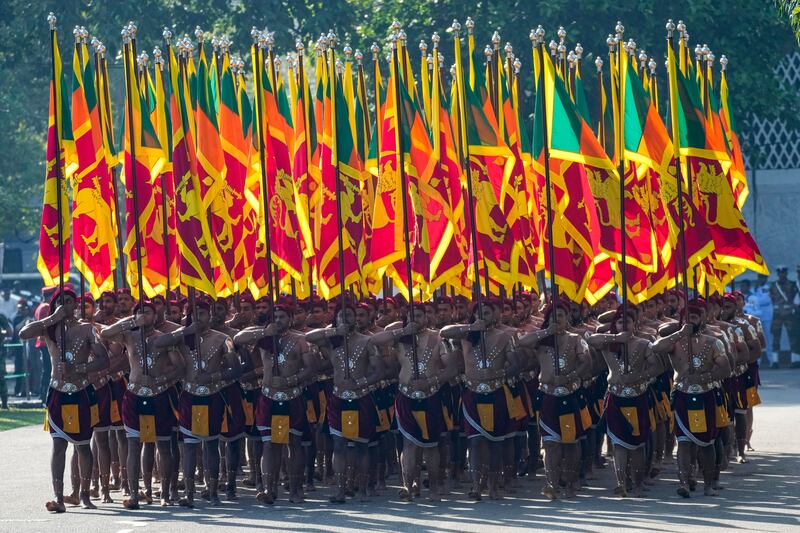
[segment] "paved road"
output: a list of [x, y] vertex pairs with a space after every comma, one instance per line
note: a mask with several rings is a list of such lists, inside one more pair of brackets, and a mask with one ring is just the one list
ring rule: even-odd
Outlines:
[[[365, 504], [350, 502], [342, 506], [328, 505], [326, 489], [310, 494], [309, 502], [299, 507], [284, 500], [269, 509], [255, 505], [251, 492], [243, 489], [239, 503], [225, 503], [216, 509], [201, 504], [195, 511], [148, 506], [136, 513], [124, 510], [119, 503], [104, 505], [94, 512], [70, 507], [65, 515], [49, 515], [44, 509], [44, 502], [52, 497], [49, 479], [49, 438], [37, 426], [0, 433], [0, 532], [133, 532], [137, 533], [203, 531], [245, 531], [253, 529], [272, 531], [331, 531], [349, 533], [355, 530], [386, 531], [492, 531], [535, 529], [554, 531], [682, 531], [717, 530], [800, 531], [800, 370], [762, 371], [764, 405], [757, 408], [753, 455], [750, 464], [732, 466], [721, 478], [725, 487], [720, 497], [706, 498], [697, 493], [688, 501], [675, 496], [676, 470], [672, 464], [645, 499], [618, 500], [611, 495], [612, 480], [610, 468], [601, 471], [599, 478], [574, 501], [546, 502], [539, 494], [542, 481], [523, 481], [519, 496], [498, 502], [469, 503], [460, 491], [444, 502], [435, 505], [421, 502], [406, 505], [390, 498], [394, 490]], [[119, 501], [119, 493], [111, 494]]]

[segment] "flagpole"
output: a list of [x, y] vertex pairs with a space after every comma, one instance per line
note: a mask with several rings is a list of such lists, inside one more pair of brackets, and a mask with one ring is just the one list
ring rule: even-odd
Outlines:
[[256, 57], [255, 66], [255, 81], [256, 103], [258, 118], [258, 137], [262, 195], [262, 208], [264, 212], [264, 225], [266, 260], [269, 297], [271, 306], [275, 299], [275, 290], [272, 272], [270, 228], [269, 227], [269, 205], [267, 181], [266, 148], [264, 126], [265, 120], [264, 113], [262, 77], [262, 71], [264, 60], [263, 50], [266, 46], [266, 34], [258, 31], [256, 35], [251, 33], [255, 40], [253, 50]]
[[[335, 47], [337, 42], [337, 36], [331, 30], [326, 37], [327, 48], [330, 53], [330, 57], [324, 52], [326, 60], [326, 66], [329, 70], [330, 89], [331, 97], [330, 112], [333, 137], [332, 141], [333, 147], [333, 157], [336, 171], [335, 192], [338, 230], [337, 234], [341, 312], [344, 319], [346, 315], [347, 293], [345, 283], [344, 250], [343, 235], [343, 220], [341, 208], [341, 189], [338, 153], [338, 131], [336, 127], [336, 75]], [[343, 337], [343, 342], [346, 378], [350, 377], [348, 344], [347, 333]]]
[[[179, 85], [182, 89], [187, 78], [186, 67], [187, 61], [194, 48], [188, 37], [186, 37], [182, 40], [178, 40], [177, 45], [179, 50], [178, 59], [178, 66], [179, 70], [178, 75]], [[196, 291], [194, 286], [188, 286], [187, 291], [190, 304], [190, 311], [187, 317], [187, 325], [190, 325], [195, 312], [196, 296]], [[187, 150], [186, 145], [190, 133], [187, 126], [189, 118], [184, 116], [184, 111], [191, 112], [181, 109], [184, 132], [184, 149]], [[194, 358], [199, 362], [200, 346], [199, 335], [193, 335]], [[184, 97], [189, 98], [188, 93]], [[176, 93], [176, 98], [178, 97], [178, 93]]]
[[[378, 57], [380, 49], [377, 43], [373, 43], [370, 48], [372, 53], [373, 67], [373, 78], [375, 97], [375, 133], [378, 160], [380, 158], [381, 134], [380, 106], [381, 106], [380, 67]], [[386, 275], [382, 274], [382, 290], [384, 298], [390, 295], [390, 286]]]
[[[462, 167], [466, 177], [468, 208], [472, 246], [473, 264], [473, 292], [477, 301], [478, 313], [481, 320], [483, 319], [483, 300], [480, 288], [478, 246], [472, 177], [468, 137], [463, 135]], [[461, 129], [465, 131], [466, 112], [465, 107], [466, 94], [465, 92], [460, 47], [460, 35], [461, 25], [457, 20], [453, 20], [450, 30], [454, 36], [454, 53], [456, 64], [456, 82], [459, 102], [458, 103], [460, 116], [459, 120]], [[482, 330], [480, 334], [481, 350], [481, 364], [485, 369], [487, 361], [485, 334]], [[470, 34], [475, 24], [468, 18], [466, 24]]]
[[[616, 52], [616, 62], [618, 80], [617, 84], [618, 120], [619, 127], [617, 133], [619, 150], [618, 157], [620, 226], [620, 261], [617, 266], [620, 277], [620, 290], [622, 298], [622, 306], [623, 318], [622, 333], [627, 331], [628, 302], [627, 285], [627, 239], [625, 217], [625, 186], [626, 170], [624, 124], [624, 98], [625, 94], [623, 74], [626, 73], [628, 57], [622, 52], [627, 52], [626, 45], [623, 41], [624, 27], [619, 20], [615, 27], [616, 36], [613, 47], [610, 51], [612, 53]], [[623, 372], [627, 374], [629, 366], [627, 344], [622, 342]]]
[[[56, 145], [56, 158], [55, 162], [57, 191], [56, 198], [57, 216], [58, 254], [59, 272], [58, 270], [59, 293], [63, 303], [64, 283], [64, 246], [62, 213], [64, 208], [62, 200], [62, 183], [63, 179], [61, 157], [62, 159], [61, 138], [61, 132], [59, 126], [59, 104], [61, 96], [58, 90], [61, 81], [57, 77], [56, 58], [57, 42], [56, 31], [57, 17], [51, 11], [46, 18], [50, 29], [51, 53], [52, 94], [53, 102], [53, 114]], [[62, 319], [59, 323], [60, 333], [60, 362], [66, 361], [66, 324]], [[49, 310], [52, 314], [55, 309]]]
[[[254, 78], [256, 107], [257, 107], [258, 125], [257, 133], [258, 137], [261, 180], [261, 192], [262, 208], [264, 212], [264, 224], [266, 260], [268, 284], [268, 293], [270, 304], [270, 310], [268, 321], [272, 322], [274, 315], [275, 288], [273, 284], [269, 219], [269, 204], [267, 182], [267, 176], [264, 129], [265, 120], [264, 116], [263, 93], [261, 70], [264, 62], [263, 53], [267, 38], [266, 34], [253, 28], [250, 35], [253, 39], [252, 52], [255, 57], [255, 74]], [[278, 369], [278, 343], [276, 337], [272, 335], [273, 373]]]
[[[310, 137], [311, 133], [308, 127], [308, 116], [310, 102], [305, 90], [306, 86], [304, 66], [304, 46], [301, 40], [297, 40], [295, 47], [297, 52], [298, 72], [298, 94], [302, 94], [303, 107], [301, 117], [305, 134], [305, 145], [304, 149], [306, 161], [306, 177], [305, 181], [306, 195], [306, 212], [310, 219], [311, 211], [310, 188], [309, 186], [311, 162], [310, 143]], [[309, 257], [308, 261], [309, 269], [308, 276], [309, 298], [314, 297], [313, 274], [313, 269], [312, 262]], [[309, 219], [309, 227], [311, 230], [311, 224]]]
[[[162, 232], [163, 248], [166, 280], [165, 287], [165, 298], [168, 302], [171, 289], [169, 246], [168, 202], [165, 181], [165, 174], [161, 173], [161, 192]], [[162, 84], [161, 90], [163, 94], [163, 82], [164, 60], [161, 52], [159, 48], [155, 47], [153, 51], [155, 67], [161, 72]], [[166, 147], [165, 152], [169, 152], [172, 147]], [[168, 37], [164, 36], [167, 41], [167, 46], [169, 47]], [[160, 141], [165, 142], [167, 138]], [[167, 160], [171, 160], [170, 156]]]
[[[277, 80], [276, 63], [273, 49], [274, 43], [274, 32], [265, 31], [267, 52], [267, 60], [269, 63], [269, 72], [273, 96], [277, 104], [278, 96], [278, 89]], [[272, 266], [272, 272], [273, 278], [271, 283], [274, 283], [272, 291], [276, 299], [279, 295], [280, 287], [280, 269], [277, 264]]]
[[[104, 105], [99, 105], [99, 114], [103, 138], [106, 139], [106, 134], [105, 125], [108, 124], [109, 131], [113, 133], [111, 122], [111, 117], [109, 111], [109, 99], [108, 88], [105, 70], [105, 54], [106, 48], [96, 37], [92, 39], [92, 45], [94, 49], [95, 79], [95, 83], [99, 91], [102, 86], [102, 94], [97, 97], [102, 98]], [[113, 196], [114, 220], [116, 227], [117, 255], [121, 262], [121, 278], [124, 284], [124, 273], [125, 269], [121, 227], [117, 191], [116, 167], [110, 168]], [[115, 272], [113, 279], [114, 291], [118, 286], [117, 273]]]
[[[130, 176], [132, 187], [133, 212], [135, 231], [135, 245], [137, 260], [138, 294], [140, 313], [144, 313], [142, 306], [144, 300], [143, 283], [143, 273], [140, 232], [137, 174], [136, 169], [137, 164], [136, 157], [136, 143], [133, 119], [133, 97], [139, 98], [138, 88], [134, 93], [132, 84], [136, 80], [131, 78], [131, 68], [130, 61], [135, 59], [132, 53], [135, 40], [134, 26], [130, 25], [122, 30], [124, 63], [126, 81], [128, 132], [131, 165]], [[146, 340], [144, 328], [140, 328], [142, 347], [144, 354], [143, 374], [148, 375]]]
[[[703, 71], [703, 95], [704, 113], [707, 118], [711, 110], [710, 93], [710, 87], [712, 80], [708, 77], [713, 74], [712, 68], [713, 68], [714, 55], [706, 44], [704, 44], [701, 49], [702, 60], [700, 64]], [[704, 288], [704, 296], [707, 300], [708, 298], [710, 290], [708, 273], [706, 272]], [[713, 127], [713, 124], [709, 123], [708, 122], [707, 127]]]
[[[680, 272], [682, 276], [684, 299], [686, 300], [688, 296], [688, 259], [686, 255], [685, 225], [684, 216], [683, 179], [682, 167], [680, 163], [679, 143], [680, 139], [673, 136], [672, 140], [676, 157], [677, 198], [679, 214], [678, 213], [680, 260]], [[672, 50], [674, 59], [673, 36], [676, 26], [670, 18], [666, 24], [667, 34], [667, 43], [668, 49]], [[670, 100], [670, 104], [671, 122], [675, 120], [676, 112], [672, 107], [672, 97], [677, 95], [671, 95]], [[677, 65], [670, 65], [669, 62], [667, 66], [668, 74], [668, 78], [673, 75], [670, 70], [673, 66], [677, 70]], [[683, 322], [683, 315], [679, 319], [681, 325]], [[691, 338], [689, 338], [689, 345], [691, 353]], [[674, 133], [676, 126], [673, 126]], [[672, 86], [669, 91], [672, 92]]]
[[[79, 76], [83, 77], [83, 53], [82, 46], [83, 32], [86, 30], [76, 25], [73, 30], [73, 35], [75, 40], [74, 45], [74, 53], [79, 57], [80, 71]], [[85, 277], [80, 269], [78, 269], [79, 276], [80, 298], [81, 305], [80, 308], [80, 315], [82, 320], [86, 319], [85, 310], [85, 306], [83, 300], [84, 295], [86, 291], [85, 282]]]
[[[553, 234], [554, 214], [552, 208], [552, 190], [550, 172], [549, 134], [548, 127], [546, 95], [546, 86], [544, 44], [545, 31], [541, 25], [531, 31], [530, 36], [534, 50], [538, 52], [540, 71], [539, 89], [541, 93], [541, 106], [536, 112], [541, 115], [542, 125], [542, 135], [544, 159], [545, 189], [546, 193], [547, 219], [548, 254], [549, 258], [551, 279], [551, 290], [550, 294], [551, 302], [551, 308], [550, 325], [556, 320], [556, 306], [559, 296], [556, 273], [555, 254], [553, 240]], [[556, 333], [553, 337], [553, 347], [558, 360], [558, 337]], [[560, 375], [560, 364], [554, 364], [555, 375]]]
[[[405, 260], [410, 320], [413, 321], [415, 317], [410, 242], [410, 232], [408, 216], [408, 185], [404, 167], [402, 120], [402, 106], [400, 101], [401, 95], [400, 91], [401, 85], [398, 56], [398, 32], [392, 32], [392, 55], [394, 102], [396, 113], [395, 119], [396, 123], [395, 127], [397, 147], [397, 170], [399, 174], [401, 187], [399, 192], [402, 199]], [[411, 355], [413, 367], [413, 374], [415, 379], [419, 379], [419, 366], [417, 350], [416, 334], [412, 334]]]

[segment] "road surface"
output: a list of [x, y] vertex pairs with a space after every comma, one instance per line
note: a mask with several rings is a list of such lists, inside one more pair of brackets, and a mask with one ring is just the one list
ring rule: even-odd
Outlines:
[[102, 505], [94, 512], [70, 506], [64, 515], [51, 515], [44, 510], [44, 502], [52, 498], [49, 471], [50, 438], [38, 426], [0, 432], [0, 531], [17, 533], [50, 531], [130, 533], [224, 531], [325, 531], [349, 533], [355, 530], [388, 531], [496, 532], [519, 529], [537, 529], [551, 531], [679, 531], [685, 533], [699, 531], [800, 531], [800, 371], [796, 370], [762, 371], [762, 405], [756, 408], [752, 461], [743, 465], [736, 464], [721, 475], [724, 488], [719, 497], [704, 497], [699, 490], [688, 500], [677, 498], [675, 464], [669, 465], [645, 499], [620, 500], [612, 495], [612, 468], [601, 470], [597, 479], [574, 500], [549, 502], [540, 496], [541, 476], [535, 481], [524, 480], [519, 494], [499, 502], [484, 501], [477, 504], [464, 500], [463, 487], [443, 503], [431, 504], [421, 500], [409, 504], [396, 501], [394, 488], [364, 504], [353, 502], [338, 506], [327, 503], [328, 489], [312, 492], [304, 505], [290, 505], [285, 497], [269, 509], [255, 504], [252, 489], [240, 489], [240, 501], [213, 508], [201, 501], [196, 510], [144, 506], [142, 511], [130, 512], [120, 507], [120, 493], [111, 493], [118, 503]]

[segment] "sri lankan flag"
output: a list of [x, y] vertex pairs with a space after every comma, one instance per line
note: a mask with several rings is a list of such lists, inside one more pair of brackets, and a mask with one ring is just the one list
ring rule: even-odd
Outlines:
[[725, 69], [721, 72], [719, 107], [719, 112], [730, 152], [732, 165], [730, 171], [733, 184], [733, 192], [737, 205], [741, 211], [743, 206], [749, 193], [749, 188], [747, 182], [741, 147], [733, 117], [729, 104], [729, 91]]
[[681, 157], [684, 174], [691, 178], [693, 201], [704, 218], [715, 244], [715, 260], [723, 265], [747, 268], [759, 273], [768, 273], [760, 252], [739, 210], [727, 176], [731, 166], [725, 143], [724, 132], [718, 131], [707, 122], [697, 83], [691, 73], [687, 76], [678, 70], [671, 46], [668, 46], [668, 54], [670, 85], [670, 104], [673, 139]]
[[[526, 286], [536, 286], [535, 274], [537, 262], [538, 232], [533, 232], [530, 222], [532, 215], [530, 210], [532, 206], [530, 189], [526, 184], [533, 181], [531, 156], [524, 156], [523, 135], [520, 125], [518, 110], [519, 109], [518, 94], [514, 86], [515, 80], [507, 78], [504, 68], [498, 68], [498, 92], [499, 97], [498, 110], [499, 125], [503, 140], [514, 155], [514, 165], [507, 179], [503, 182], [500, 192], [500, 205], [508, 205], [506, 216], [515, 241], [521, 242], [525, 253], [517, 258], [516, 271], [517, 281]], [[511, 197], [511, 203], [507, 202], [507, 197]], [[525, 158], [529, 163], [526, 167]]]
[[270, 238], [272, 261], [284, 274], [280, 280], [281, 288], [288, 289], [292, 278], [298, 281], [303, 281], [303, 253], [300, 245], [310, 247], [310, 229], [298, 219], [297, 202], [297, 192], [292, 175], [292, 161], [293, 129], [290, 106], [284, 89], [279, 85], [274, 89], [272, 81], [265, 68], [262, 78], [263, 89], [264, 115], [262, 125], [265, 138], [267, 169], [267, 187], [266, 196], [269, 200], [268, 223]]
[[[533, 139], [534, 168], [536, 173], [543, 225], [552, 220], [555, 265], [550, 264], [549, 253], [542, 253], [545, 267], [560, 288], [571, 300], [578, 302], [585, 300], [593, 304], [609, 291], [613, 285], [609, 269], [597, 267], [608, 259], [610, 253], [618, 253], [619, 222], [615, 227], [612, 214], [615, 207], [619, 221], [618, 184], [616, 171], [594, 135], [575, 109], [563, 80], [557, 75], [553, 64], [547, 55], [543, 54], [544, 61], [540, 68]], [[550, 154], [550, 176], [552, 195], [552, 213], [547, 217], [546, 186], [543, 161], [545, 127], [547, 128]], [[549, 244], [547, 231], [542, 228], [543, 252]], [[587, 290], [591, 282], [592, 290]]]
[[[464, 131], [469, 154], [469, 167], [472, 183], [477, 241], [470, 244], [477, 247], [480, 265], [472, 265], [472, 279], [486, 277], [479, 272], [481, 267], [487, 268], [489, 278], [510, 292], [521, 274], [529, 275], [533, 270], [520, 272], [519, 264], [527, 255], [524, 242], [516, 240], [508, 217], [516, 208], [514, 194], [505, 194], [516, 163], [516, 158], [504, 141], [492, 109], [481, 70], [478, 65], [479, 60], [471, 53], [470, 58], [469, 84], [460, 79], [464, 86]], [[516, 217], [512, 222], [520, 223]]]
[[[314, 215], [315, 260], [320, 294], [323, 298], [330, 299], [340, 294], [342, 285], [346, 287], [361, 283], [362, 279], [357, 252], [362, 230], [361, 223], [362, 211], [360, 191], [361, 163], [358, 159], [342, 90], [337, 82], [332, 53], [326, 53], [324, 69], [328, 74], [322, 76], [323, 83], [320, 103], [322, 134], [317, 140], [319, 152], [319, 201], [313, 205]], [[339, 239], [341, 239], [343, 254], [341, 258], [344, 273], [340, 272]], [[339, 203], [337, 207], [337, 180], [340, 193]]]
[[[156, 226], [163, 230], [153, 235], [157, 247], [159, 247], [158, 260], [152, 254], [148, 256], [147, 268], [153, 271], [156, 276], [164, 280], [163, 291], [179, 287], [180, 281], [178, 266], [178, 252], [175, 215], [175, 195], [172, 156], [172, 128], [169, 107], [171, 96], [171, 81], [165, 83], [162, 67], [156, 66], [154, 74], [154, 89], [153, 93], [154, 111], [154, 124], [165, 160], [165, 164], [159, 177], [154, 182], [154, 194], [158, 207], [155, 214]], [[164, 227], [166, 227], [166, 244], [164, 240]]]
[[[65, 168], [65, 136], [72, 138], [71, 118], [69, 111], [69, 97], [63, 82], [62, 63], [55, 34], [53, 33], [53, 42], [52, 59], [55, 73], [50, 82], [50, 92], [46, 156], [46, 172], [37, 266], [46, 286], [58, 285], [61, 279], [68, 281], [70, 262], [70, 219]], [[60, 243], [58, 230], [59, 218], [58, 204], [60, 194], [62, 235]], [[58, 186], [58, 179], [62, 180], [60, 190]], [[60, 262], [63, 263], [63, 271], [60, 270]], [[59, 247], [62, 253], [59, 258]]]
[[176, 233], [179, 254], [178, 259], [182, 287], [192, 287], [206, 294], [214, 294], [213, 267], [210, 248], [213, 244], [208, 222], [207, 212], [202, 203], [200, 192], [201, 186], [197, 171], [197, 156], [195, 150], [195, 144], [191, 136], [193, 119], [189, 100], [190, 96], [190, 87], [186, 64], [182, 58], [180, 66], [170, 48], [170, 71], [172, 88], [170, 102], [170, 111], [172, 131], [172, 154]]
[[95, 83], [95, 72], [91, 61], [80, 61], [79, 54], [89, 56], [85, 45], [76, 45], [73, 67], [72, 116], [73, 135], [77, 159], [77, 167], [72, 177], [73, 202], [72, 206], [73, 248], [75, 265], [89, 283], [90, 290], [96, 299], [104, 291], [113, 289], [115, 267], [117, 256], [113, 187], [104, 153], [103, 132]]
[[675, 253], [679, 253], [679, 218], [684, 217], [684, 235], [688, 268], [693, 267], [713, 251], [713, 243], [705, 224], [687, 193], [689, 183], [684, 179], [682, 185], [683, 215], [679, 207], [676, 157], [674, 149], [666, 127], [655, 106], [655, 102], [647, 96], [643, 82], [631, 68], [624, 71], [625, 94], [624, 139], [626, 160], [634, 167], [631, 171], [642, 177], [641, 181], [646, 195], [642, 195], [642, 204], [649, 216], [658, 252], [658, 269], [643, 276], [629, 269], [628, 280], [638, 280], [641, 284], [638, 288], [635, 282], [631, 283], [630, 292], [637, 295], [644, 289], [650, 297], [675, 284]]
[[232, 291], [242, 292], [248, 288], [247, 270], [251, 258], [244, 245], [255, 232], [254, 219], [244, 219], [251, 211], [246, 209], [247, 198], [245, 194], [246, 182], [249, 165], [250, 140], [247, 136], [249, 132], [250, 110], [246, 109], [246, 118], [240, 109], [243, 104], [248, 105], [246, 96], [240, 97], [243, 86], [238, 92], [234, 80], [234, 74], [231, 70], [229, 55], [224, 54], [220, 84], [219, 124], [221, 145], [226, 169], [225, 184], [220, 195], [225, 204], [224, 208], [230, 223], [222, 225], [224, 231], [230, 230], [233, 235], [231, 252], [226, 249], [221, 258], [232, 259], [228, 269], [231, 277]]
[[446, 283], [459, 284], [466, 267], [469, 243], [466, 233], [465, 204], [461, 180], [461, 167], [456, 149], [453, 128], [448, 111], [450, 106], [447, 100], [438, 67], [438, 48], [434, 48], [433, 54], [434, 66], [431, 87], [431, 103], [430, 108], [433, 145], [433, 154], [436, 164], [431, 180], [421, 185], [424, 201], [423, 210], [426, 216], [426, 226], [431, 253], [430, 276], [430, 290], [434, 290]]
[[[129, 114], [125, 113], [124, 163], [123, 168], [126, 197], [126, 233], [125, 250], [129, 258], [127, 275], [128, 283], [135, 295], [139, 288], [138, 277], [138, 262], [142, 261], [143, 284], [141, 288], [149, 298], [160, 292], [164, 280], [153, 275], [160, 267], [163, 271], [163, 247], [159, 248], [163, 228], [157, 215], [161, 199], [156, 200], [156, 182], [159, 178], [165, 163], [164, 153], [151, 120], [147, 102], [139, 89], [131, 47], [127, 47], [125, 54], [125, 67], [130, 74], [125, 77], [133, 84], [127, 91], [132, 97], [126, 101], [126, 106], [131, 106], [132, 124], [127, 123]], [[151, 252], [154, 257], [154, 268], [148, 269], [148, 259]], [[138, 238], [142, 257], [138, 256], [136, 243]], [[136, 221], [138, 217], [139, 233], [136, 233]], [[136, 193], [136, 202], [134, 202], [134, 189]]]
[[311, 141], [310, 137], [315, 129], [308, 82], [302, 62], [299, 62], [298, 70], [297, 94], [293, 104], [294, 148], [292, 167], [292, 174], [296, 191], [296, 207], [298, 223], [308, 229], [308, 238], [301, 241], [303, 257], [302, 266], [302, 275], [299, 286], [298, 296], [303, 297], [309, 294], [312, 288], [313, 282], [311, 275], [312, 268], [310, 259], [314, 252], [310, 221], [311, 201], [311, 189], [312, 181], [309, 174], [311, 163]]
[[234, 204], [234, 194], [241, 194], [232, 190], [225, 180], [226, 170], [217, 114], [217, 88], [214, 64], [210, 70], [203, 45], [201, 42], [196, 81], [196, 91], [197, 97], [195, 110], [197, 158], [197, 169], [203, 206], [207, 208], [210, 221], [210, 228], [213, 239], [210, 251], [214, 268], [214, 294], [226, 296], [233, 292], [232, 272], [235, 266], [234, 246], [238, 238], [238, 227], [241, 222], [241, 212], [231, 211]]

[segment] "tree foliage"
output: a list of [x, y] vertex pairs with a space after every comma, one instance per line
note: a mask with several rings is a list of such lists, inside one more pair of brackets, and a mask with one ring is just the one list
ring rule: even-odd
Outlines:
[[[333, 29], [343, 43], [366, 52], [374, 41], [385, 47], [389, 25], [395, 17], [403, 23], [413, 52], [419, 39], [429, 40], [435, 30], [442, 36], [441, 49], [448, 64], [452, 61], [452, 41], [445, 31], [455, 17], [463, 23], [468, 14], [476, 21], [476, 43], [481, 49], [498, 29], [504, 42], [509, 41], [522, 61], [527, 87], [532, 86], [529, 29], [543, 24], [550, 40], [560, 24], [566, 28], [569, 48], [579, 41], [585, 50], [583, 73], [593, 102], [594, 57], [607, 55], [605, 40], [618, 19], [626, 26], [625, 38], [632, 38], [656, 60], [665, 58], [665, 23], [668, 18], [685, 20], [693, 43], [707, 43], [719, 58], [722, 53], [730, 58], [729, 75], [734, 111], [745, 137], [753, 115], [797, 121], [796, 96], [774, 78], [773, 69], [796, 45], [787, 20], [798, 1], [778, 1], [779, 6], [750, 0], [673, 0], [667, 3], [644, 0], [351, 0], [333, 2], [322, 0], [139, 0], [130, 3], [107, 0], [4, 0], [0, 5], [0, 71], [0, 143], [6, 156], [0, 162], [0, 234], [24, 238], [36, 236], [43, 179], [50, 57], [46, 15], [51, 10], [58, 15], [62, 56], [69, 71], [73, 25], [83, 25], [106, 44], [110, 63], [114, 65], [120, 46], [120, 28], [131, 19], [138, 23], [141, 50], [161, 45], [161, 32], [166, 25], [178, 35], [192, 34], [195, 27], [230, 36], [239, 52], [247, 56], [252, 26], [274, 30], [278, 53], [293, 52], [295, 40], [302, 39], [307, 46], [323, 32]], [[120, 113], [123, 90], [120, 82], [115, 84], [112, 96]], [[659, 72], [663, 73], [663, 61], [659, 61]]]

